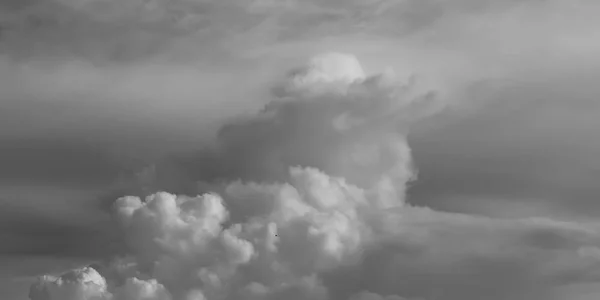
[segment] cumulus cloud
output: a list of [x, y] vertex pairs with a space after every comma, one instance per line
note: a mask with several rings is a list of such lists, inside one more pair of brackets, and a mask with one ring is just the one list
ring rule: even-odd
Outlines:
[[595, 259], [598, 236], [597, 225], [564, 223], [547, 220], [501, 220], [440, 212], [407, 205], [405, 199], [407, 184], [416, 177], [406, 139], [406, 128], [413, 121], [436, 111], [442, 106], [434, 93], [416, 89], [413, 82], [404, 83], [390, 72], [368, 76], [354, 55], [327, 53], [314, 57], [306, 66], [292, 70], [272, 91], [273, 99], [257, 114], [235, 120], [221, 130], [212, 148], [183, 161], [189, 175], [203, 181], [201, 190], [209, 190], [196, 196], [179, 195], [161, 191], [143, 197], [123, 196], [112, 203], [112, 211], [129, 252], [98, 271], [88, 267], [58, 277], [46, 276], [31, 288], [31, 300], [81, 299], [154, 300], [278, 299], [313, 300], [487, 299], [495, 300], [552, 299], [548, 289], [561, 284], [590, 279], [589, 273], [598, 265]]
[[[439, 109], [442, 103], [433, 91], [422, 90], [415, 86], [415, 80], [404, 81], [390, 72], [367, 75], [355, 56], [339, 53], [328, 53], [315, 56], [306, 66], [294, 69], [282, 80], [272, 88], [271, 100], [258, 114], [239, 117], [220, 129], [214, 144], [203, 151], [174, 158], [156, 166], [155, 174], [174, 170], [183, 173], [182, 177], [211, 182], [217, 179], [226, 180], [280, 181], [289, 178], [288, 168], [294, 165], [313, 167], [332, 175], [345, 178], [349, 182], [365, 188], [379, 183], [381, 195], [388, 193], [391, 198], [402, 199], [404, 184], [414, 178], [415, 174], [410, 157], [410, 150], [405, 141], [407, 124]], [[398, 190], [399, 197], [391, 195], [394, 189]]]
[[[407, 92], [410, 87], [393, 78], [391, 74], [367, 76], [355, 56], [346, 54], [328, 53], [314, 57], [306, 67], [293, 70], [285, 80], [275, 87], [273, 100], [256, 116], [236, 121], [221, 131], [214, 152], [225, 164], [219, 168], [234, 167], [230, 182], [218, 187], [222, 194], [207, 194], [196, 197], [178, 196], [162, 192], [151, 195], [142, 200], [137, 197], [120, 197], [114, 205], [115, 213], [133, 257], [137, 272], [163, 285], [177, 298], [201, 295], [208, 298], [231, 297], [248, 289], [265, 297], [300, 293], [310, 297], [327, 298], [327, 291], [321, 285], [318, 272], [334, 269], [341, 264], [358, 259], [364, 245], [370, 238], [369, 212], [402, 205], [405, 185], [414, 175], [410, 159], [410, 152], [402, 135], [397, 133], [413, 104], [432, 99]], [[147, 291], [151, 282], [140, 283], [126, 278], [125, 292], [142, 286]], [[340, 176], [330, 177], [316, 167], [334, 172]], [[274, 183], [245, 182], [249, 180], [272, 179]], [[236, 181], [236, 175], [245, 181]]]
[[[249, 290], [264, 297], [278, 299], [284, 294], [301, 292], [310, 295], [315, 293], [325, 300], [327, 292], [321, 287], [316, 275], [320, 272], [333, 269], [342, 264], [355, 261], [370, 237], [369, 213], [381, 208], [377, 195], [348, 184], [342, 178], [332, 178], [312, 168], [292, 168], [290, 172], [291, 182], [270, 185], [235, 183], [228, 186], [222, 197], [211, 193], [196, 197], [177, 196], [165, 193], [152, 194], [143, 201], [136, 197], [122, 197], [115, 204], [116, 213], [140, 268], [150, 270], [149, 275], [163, 283], [169, 290], [177, 291], [183, 295], [200, 291], [209, 299], [229, 299], [245, 290]], [[253, 206], [253, 211], [237, 210], [243, 213], [244, 223], [228, 222], [233, 219], [225, 205], [235, 210], [236, 206]], [[312, 296], [304, 296], [298, 299], [313, 299]]]
[[[115, 202], [115, 214], [122, 227], [131, 250], [137, 274], [152, 279], [141, 281], [135, 277], [126, 279], [125, 284], [108, 294], [106, 280], [90, 267], [72, 272], [89, 272], [93, 278], [81, 277], [66, 285], [59, 278], [55, 289], [77, 289], [79, 297], [108, 297], [114, 294], [117, 299], [166, 299], [172, 295], [178, 299], [232, 299], [248, 293], [260, 299], [327, 299], [327, 291], [319, 281], [318, 272], [329, 270], [357, 259], [365, 243], [370, 239], [367, 213], [375, 208], [376, 199], [370, 199], [362, 189], [346, 184], [343, 179], [330, 177], [314, 169], [292, 168], [290, 172], [294, 183], [266, 186], [255, 184], [236, 184], [227, 189], [226, 198], [231, 197], [230, 207], [237, 205], [236, 201], [253, 201], [244, 205], [265, 207], [254, 214], [245, 214], [246, 222], [224, 225], [231, 219], [222, 196], [211, 194], [196, 197], [178, 196], [162, 192], [148, 196], [144, 201], [136, 197], [122, 197]], [[45, 297], [34, 291], [41, 290], [37, 285], [32, 288], [32, 299], [63, 299], [55, 293]], [[42, 286], [51, 284], [52, 278], [42, 278]], [[254, 194], [257, 198], [246, 198], [247, 194]], [[167, 293], [165, 287], [173, 294]]]
[[152, 279], [147, 281], [136, 278], [128, 278], [125, 283], [114, 291], [114, 294], [110, 292], [105, 278], [94, 269], [90, 267], [85, 267], [80, 269], [75, 269], [58, 277], [50, 276], [42, 276], [31, 288], [29, 298], [35, 300], [49, 300], [53, 299], [74, 300], [129, 300], [133, 299], [140, 300], [166, 300], [170, 299], [170, 295], [163, 285]]
[[51, 299], [80, 300], [102, 300], [107, 299], [108, 295], [106, 280], [97, 271], [90, 267], [73, 270], [59, 277], [49, 276], [43, 276], [37, 283], [32, 286], [30, 293], [30, 298], [42, 300]]
[[[513, 221], [438, 212], [423, 208], [406, 206], [389, 210], [382, 209], [365, 190], [345, 183], [343, 179], [331, 177], [311, 168], [294, 168], [290, 170], [292, 183], [261, 184], [253, 183], [232, 183], [222, 195], [209, 194], [193, 197], [163, 193], [152, 194], [143, 200], [136, 197], [122, 197], [115, 202], [114, 212], [131, 250], [130, 255], [102, 269], [103, 279], [91, 267], [69, 273], [90, 273], [88, 277], [65, 275], [59, 278], [76, 278], [69, 280], [48, 276], [32, 288], [32, 299], [65, 299], [53, 295], [70, 295], [76, 291], [80, 297], [104, 296], [108, 299], [256, 299], [395, 299], [435, 299], [444, 295], [444, 299], [480, 298], [499, 299], [552, 299], [548, 293], [550, 287], [595, 279], [594, 272], [599, 266], [595, 253], [598, 245], [598, 226], [593, 224], [564, 223], [540, 219], [529, 219]], [[241, 218], [232, 215], [238, 206], [255, 207]], [[50, 294], [41, 294], [41, 290], [61, 290]]]
[[146, 281], [135, 278], [128, 278], [124, 285], [118, 288], [114, 295], [113, 299], [118, 300], [127, 300], [131, 299], [142, 300], [167, 300], [171, 299], [169, 292], [165, 289], [163, 285], [159, 283], [154, 279]]

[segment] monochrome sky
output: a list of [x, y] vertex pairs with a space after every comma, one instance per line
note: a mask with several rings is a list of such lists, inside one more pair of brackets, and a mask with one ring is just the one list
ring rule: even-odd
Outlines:
[[0, 0], [0, 299], [168, 300], [217, 299], [445, 300], [596, 299], [600, 296], [600, 184], [600, 85], [600, 2], [593, 0], [157, 0]]

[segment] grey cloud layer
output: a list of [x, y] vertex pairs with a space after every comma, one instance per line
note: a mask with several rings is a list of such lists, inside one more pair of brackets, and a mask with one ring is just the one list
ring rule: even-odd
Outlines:
[[[452, 31], [465, 22], [479, 22], [483, 29], [494, 24], [480, 22], [481, 15], [500, 23], [505, 22], [504, 16], [515, 16], [520, 19], [517, 23], [529, 23], [531, 30], [538, 31], [535, 21], [561, 23], [553, 14], [558, 10], [568, 15], [596, 8], [591, 1], [575, 1], [570, 5], [557, 1], [421, 1], [239, 1], [232, 0], [220, 1], [161, 0], [151, 1], [87, 1], [83, 2], [67, 0], [37, 1], [33, 0], [16, 5], [11, 2], [2, 2], [6, 12], [0, 16], [2, 27], [2, 51], [23, 58], [39, 55], [56, 55], [66, 57], [84, 57], [98, 62], [108, 60], [126, 61], [155, 56], [170, 50], [183, 38], [203, 39], [204, 43], [194, 43], [194, 51], [202, 51], [205, 58], [222, 59], [233, 52], [240, 51], [235, 47], [242, 45], [255, 47], [262, 44], [273, 44], [278, 42], [311, 39], [321, 37], [360, 33], [377, 36], [400, 37], [427, 32], [435, 35], [435, 28], [445, 28], [446, 33], [457, 34]], [[567, 23], [567, 27], [586, 25]], [[175, 52], [179, 57], [190, 48], [182, 52]], [[576, 36], [569, 42], [578, 42]], [[506, 29], [511, 24], [503, 24]]]

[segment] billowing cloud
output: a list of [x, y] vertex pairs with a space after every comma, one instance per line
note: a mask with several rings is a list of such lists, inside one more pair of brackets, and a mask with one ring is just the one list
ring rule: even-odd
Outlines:
[[444, 295], [444, 299], [484, 298], [489, 299], [550, 299], [553, 287], [596, 280], [600, 263], [597, 256], [598, 238], [598, 225], [559, 222], [542, 219], [504, 220], [438, 212], [424, 208], [406, 206], [383, 210], [374, 194], [311, 168], [291, 168], [291, 183], [260, 184], [256, 183], [231, 183], [222, 195], [210, 194], [195, 197], [179, 196], [163, 192], [151, 195], [142, 200], [137, 197], [122, 197], [115, 202], [114, 213], [129, 246], [130, 256], [118, 260], [101, 270], [106, 279], [96, 276], [92, 285], [88, 279], [80, 278], [69, 285], [50, 277], [54, 288], [78, 287], [80, 293], [89, 291], [91, 298], [99, 290], [116, 299], [238, 299], [243, 296], [252, 299], [433, 299]]
[[[244, 216], [246, 222], [224, 226], [230, 219], [224, 200], [219, 196], [209, 194], [195, 198], [181, 197], [163, 193], [151, 196], [142, 203], [138, 198], [122, 198], [117, 201], [116, 209], [128, 235], [131, 248], [135, 251], [138, 263], [147, 265], [153, 276], [172, 290], [188, 293], [201, 289], [207, 298], [231, 297], [245, 289], [258, 289], [267, 295], [281, 293], [288, 289], [305, 288], [296, 284], [315, 275], [314, 271], [331, 269], [355, 255], [367, 238], [368, 229], [362, 220], [360, 209], [369, 205], [360, 189], [354, 188], [311, 169], [293, 169], [293, 178], [301, 182], [291, 185], [284, 184], [271, 186], [239, 185], [228, 191], [236, 200], [230, 202], [227, 206], [235, 206], [237, 201], [252, 201], [243, 204], [266, 208]], [[310, 288], [319, 290], [317, 281]], [[245, 198], [252, 193], [257, 198]]]
[[[313, 57], [307, 66], [294, 69], [272, 89], [272, 100], [256, 115], [243, 116], [232, 121], [219, 130], [215, 144], [202, 151], [174, 158], [164, 164], [158, 163], [155, 172], [159, 173], [170, 168], [183, 173], [182, 177], [211, 182], [218, 180], [236, 180], [273, 181], [289, 178], [288, 169], [291, 165], [313, 167], [335, 176], [340, 176], [361, 187], [368, 187], [376, 183], [397, 189], [398, 195], [403, 195], [404, 185], [415, 176], [405, 135], [407, 124], [439, 109], [442, 103], [433, 91], [422, 90], [415, 86], [415, 79], [404, 82], [391, 71], [368, 76], [354, 56], [340, 53], [327, 53]], [[390, 194], [391, 198], [398, 199], [404, 196], [397, 197]], [[390, 188], [386, 193], [396, 193]]]
[[171, 299], [170, 295], [163, 285], [159, 283], [153, 279], [147, 281], [138, 279], [134, 277], [135, 278], [128, 278], [124, 285], [120, 286], [115, 293], [113, 299], [118, 300], [128, 300], [132, 299], [141, 300], [167, 300]]
[[108, 296], [106, 280], [97, 271], [90, 267], [86, 267], [81, 269], [77, 269], [64, 274], [59, 277], [49, 276], [44, 276], [40, 278], [39, 282], [33, 285], [30, 292], [30, 298], [42, 300], [58, 299], [73, 300], [106, 300]]
[[552, 289], [563, 285], [598, 280], [598, 224], [558, 222], [546, 219], [504, 220], [441, 212], [405, 204], [406, 185], [416, 177], [406, 139], [406, 127], [413, 121], [438, 110], [442, 105], [434, 93], [416, 89], [413, 82], [405, 83], [389, 72], [368, 76], [354, 55], [327, 53], [315, 57], [305, 66], [291, 71], [272, 91], [273, 99], [257, 114], [237, 119], [222, 128], [213, 147], [184, 161], [188, 164], [198, 161], [187, 170], [202, 182], [199, 196], [188, 196], [160, 191], [146, 196], [123, 196], [110, 205], [128, 251], [125, 255], [104, 266], [74, 270], [62, 276], [44, 276], [31, 289], [31, 300], [69, 299], [154, 300], [278, 299], [313, 300], [487, 299], [496, 300], [553, 299]]
[[170, 296], [164, 286], [153, 279], [148, 281], [135, 278], [128, 278], [124, 284], [120, 286], [115, 290], [114, 294], [109, 291], [106, 279], [102, 276], [94, 269], [90, 267], [85, 267], [80, 269], [75, 269], [58, 277], [50, 276], [42, 276], [31, 288], [29, 295], [30, 299], [39, 300], [50, 300], [54, 299], [75, 300], [129, 300], [133, 299], [140, 300], [169, 300]]
[[[409, 150], [402, 135], [395, 133], [414, 103], [432, 99], [410, 95], [405, 85], [399, 84], [391, 74], [367, 76], [355, 57], [345, 54], [329, 53], [314, 57], [306, 67], [295, 70], [274, 91], [276, 97], [258, 116], [236, 122], [222, 130], [214, 151], [228, 163], [220, 168], [235, 167], [234, 171], [241, 179], [286, 178], [290, 181], [268, 184], [235, 181], [222, 186], [223, 195], [212, 194], [196, 197], [177, 196], [162, 192], [149, 196], [143, 201], [136, 197], [122, 197], [113, 205], [139, 272], [163, 285], [177, 298], [200, 293], [208, 298], [229, 297], [248, 288], [267, 297], [299, 292], [326, 298], [328, 292], [321, 286], [317, 273], [356, 259], [370, 236], [370, 224], [366, 216], [374, 210], [403, 205], [404, 186], [413, 176]], [[341, 177], [331, 177], [312, 167], [320, 167], [348, 177], [353, 183]], [[125, 281], [133, 287], [142, 286], [136, 281]], [[303, 164], [309, 168], [290, 167]], [[350, 176], [360, 169], [360, 176]]]
[[[348, 184], [342, 178], [332, 178], [314, 169], [291, 168], [290, 173], [293, 183], [268, 185], [236, 183], [229, 186], [225, 195], [227, 202], [220, 195], [210, 194], [196, 197], [178, 196], [162, 192], [148, 196], [144, 201], [136, 197], [122, 197], [115, 202], [115, 214], [132, 252], [132, 265], [115, 269], [108, 283], [90, 267], [75, 271], [92, 275], [75, 279], [65, 285], [58, 278], [54, 288], [64, 290], [77, 287], [78, 297], [115, 297], [119, 299], [204, 299], [232, 299], [248, 293], [260, 299], [329, 299], [327, 290], [320, 281], [318, 274], [358, 260], [363, 248], [372, 237], [369, 214], [380, 209], [378, 195]], [[245, 222], [233, 224], [225, 203], [230, 207], [250, 205], [259, 209], [244, 214]], [[43, 298], [36, 292], [53, 280], [44, 276], [32, 289], [32, 299], [62, 299], [52, 294]], [[141, 281], [135, 277], [123, 278], [130, 274], [151, 279]], [[107, 292], [108, 285], [116, 285], [115, 291]], [[69, 273], [59, 278], [71, 278]]]

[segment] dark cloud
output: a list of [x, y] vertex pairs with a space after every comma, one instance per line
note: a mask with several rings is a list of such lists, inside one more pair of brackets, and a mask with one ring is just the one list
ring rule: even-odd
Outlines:
[[456, 111], [440, 116], [422, 128], [417, 127], [410, 136], [421, 177], [411, 190], [412, 202], [448, 208], [457, 203], [444, 203], [450, 195], [467, 198], [490, 198], [497, 201], [539, 204], [539, 199], [560, 211], [593, 216], [597, 211], [595, 196], [599, 191], [596, 184], [599, 167], [593, 160], [599, 154], [596, 142], [598, 135], [594, 128], [598, 125], [596, 118], [600, 110], [593, 100], [593, 95], [600, 92], [592, 81], [599, 76], [595, 73], [580, 72], [577, 80], [569, 74], [552, 78], [542, 78], [520, 83], [510, 83], [500, 89], [488, 85], [484, 90], [478, 89], [467, 95], [467, 100], [482, 106], [471, 111]]
[[270, 1], [188, 1], [184, 0], [168, 1], [161, 0], [153, 1], [92, 1], [80, 2], [72, 0], [24, 1], [2, 1], [6, 12], [0, 15], [2, 34], [0, 41], [0, 51], [16, 59], [24, 60], [38, 56], [54, 58], [78, 58], [101, 63], [107, 61], [127, 61], [144, 59], [171, 51], [173, 45], [184, 39], [202, 39], [204, 43], [194, 43], [194, 47], [206, 58], [210, 55], [217, 58], [236, 50], [221, 44], [229, 35], [237, 37], [247, 35], [263, 41], [285, 41], [361, 32], [378, 35], [404, 36], [428, 30], [443, 20], [469, 14], [504, 11], [533, 1], [512, 1], [508, 2], [486, 1], [360, 1], [349, 3], [345, 1], [285, 1], [281, 3]]
[[5, 138], [0, 140], [0, 163], [3, 167], [0, 171], [0, 178], [5, 182], [36, 182], [44, 184], [49, 184], [83, 186], [103, 186], [112, 183], [126, 168], [112, 154], [105, 150], [71, 140], [49, 139], [11, 139]]
[[[207, 37], [212, 42], [195, 45], [198, 49], [215, 47], [220, 38], [215, 38], [218, 31], [242, 30], [248, 26], [253, 27], [257, 25], [256, 19], [245, 11], [243, 5], [231, 5], [208, 1], [92, 1], [51, 0], [47, 1], [30, 1], [26, 4], [6, 4], [6, 12], [0, 15], [3, 32], [0, 42], [0, 51], [16, 60], [26, 61], [33, 57], [41, 57], [53, 59], [82, 59], [96, 63], [111, 61], [120, 62], [145, 59], [162, 53], [180, 38], [196, 34]], [[219, 48], [222, 53], [228, 51], [224, 48]], [[209, 27], [211, 32], [204, 33]], [[219, 52], [214, 52], [216, 58]]]
[[118, 250], [117, 237], [103, 229], [82, 227], [81, 224], [61, 224], [53, 220], [44, 219], [42, 215], [29, 215], [21, 211], [16, 211], [10, 208], [5, 208], [2, 217], [1, 226], [10, 230], [5, 229], [0, 232], [0, 239], [2, 243], [0, 250], [0, 256], [41, 256], [96, 259]]

